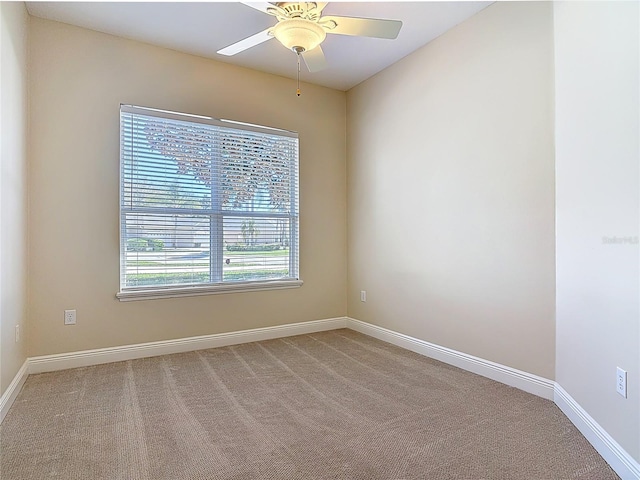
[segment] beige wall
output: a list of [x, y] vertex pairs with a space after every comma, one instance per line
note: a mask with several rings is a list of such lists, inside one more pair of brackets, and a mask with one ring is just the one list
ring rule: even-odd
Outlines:
[[[30, 309], [29, 352], [31, 356], [217, 333], [346, 315], [346, 270], [345, 93], [305, 84], [301, 98], [295, 96], [295, 81], [34, 17], [30, 18], [30, 216]], [[300, 231], [301, 245], [300, 268], [304, 286], [298, 289], [128, 302], [120, 302], [114, 297], [119, 287], [118, 201], [119, 163], [119, 106], [120, 102], [261, 124], [298, 131], [300, 140], [301, 210]], [[77, 308], [77, 326], [63, 326], [63, 310]]]
[[[640, 259], [638, 243], [640, 212], [640, 146], [639, 4], [635, 2], [564, 2], [555, 5], [556, 113], [557, 279], [557, 382], [630, 454], [640, 461], [640, 327]], [[628, 371], [628, 399], [615, 393], [617, 366]]]
[[[0, 149], [0, 395], [3, 394], [26, 359], [25, 331], [27, 287], [27, 199], [26, 195], [27, 181], [27, 35], [28, 16], [23, 3], [0, 2], [0, 130], [1, 134]], [[15, 342], [15, 328], [18, 324], [22, 332], [20, 342]]]
[[[554, 375], [554, 199], [552, 3], [496, 3], [347, 93], [348, 125], [348, 316], [551, 379]], [[360, 303], [360, 290], [367, 290], [367, 303]]]

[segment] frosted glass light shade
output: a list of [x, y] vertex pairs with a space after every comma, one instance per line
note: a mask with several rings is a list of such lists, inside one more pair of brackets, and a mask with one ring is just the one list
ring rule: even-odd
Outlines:
[[289, 49], [294, 49], [294, 47], [300, 47], [307, 51], [314, 50], [326, 37], [326, 33], [324, 29], [316, 23], [308, 20], [300, 19], [288, 19], [279, 22], [273, 29], [273, 34], [283, 45]]

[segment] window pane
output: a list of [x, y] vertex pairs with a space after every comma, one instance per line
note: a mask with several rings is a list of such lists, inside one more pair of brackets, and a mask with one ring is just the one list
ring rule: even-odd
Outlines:
[[289, 240], [290, 232], [288, 219], [282, 218], [248, 217], [225, 217], [223, 223], [225, 250], [223, 254], [223, 281], [265, 280], [286, 278], [290, 278], [289, 253]]
[[181, 286], [298, 278], [298, 134], [270, 128], [129, 106], [121, 106], [121, 288]]
[[138, 286], [194, 284], [210, 282], [210, 216], [151, 214], [126, 214], [125, 219], [125, 229], [123, 233], [123, 246], [126, 253], [123, 284], [130, 287]]
[[294, 191], [295, 166], [291, 161], [297, 154], [297, 139], [229, 130], [220, 133], [217, 151], [220, 159], [219, 167], [221, 182], [220, 197], [223, 210], [254, 212], [290, 213], [293, 209]]
[[171, 122], [165, 119], [138, 115], [125, 117], [123, 123], [122, 154], [125, 161], [122, 166], [123, 188], [122, 204], [130, 208], [152, 207], [169, 208], [191, 208], [202, 209], [211, 207], [211, 177], [212, 173], [211, 148], [206, 142], [212, 140], [214, 134], [213, 127], [191, 126], [182, 122]]

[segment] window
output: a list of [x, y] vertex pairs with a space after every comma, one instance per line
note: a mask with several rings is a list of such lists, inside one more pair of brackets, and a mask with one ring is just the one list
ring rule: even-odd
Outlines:
[[120, 110], [121, 175], [120, 214], [120, 299], [125, 300], [300, 286], [298, 271], [298, 138], [296, 133], [253, 125], [123, 105]]

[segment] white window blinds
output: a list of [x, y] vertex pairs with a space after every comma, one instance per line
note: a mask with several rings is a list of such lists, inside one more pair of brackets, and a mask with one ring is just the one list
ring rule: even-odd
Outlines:
[[221, 285], [244, 285], [248, 283], [298, 279], [298, 139], [295, 133], [270, 128], [137, 107], [121, 106], [120, 119], [121, 161], [121, 291]]

